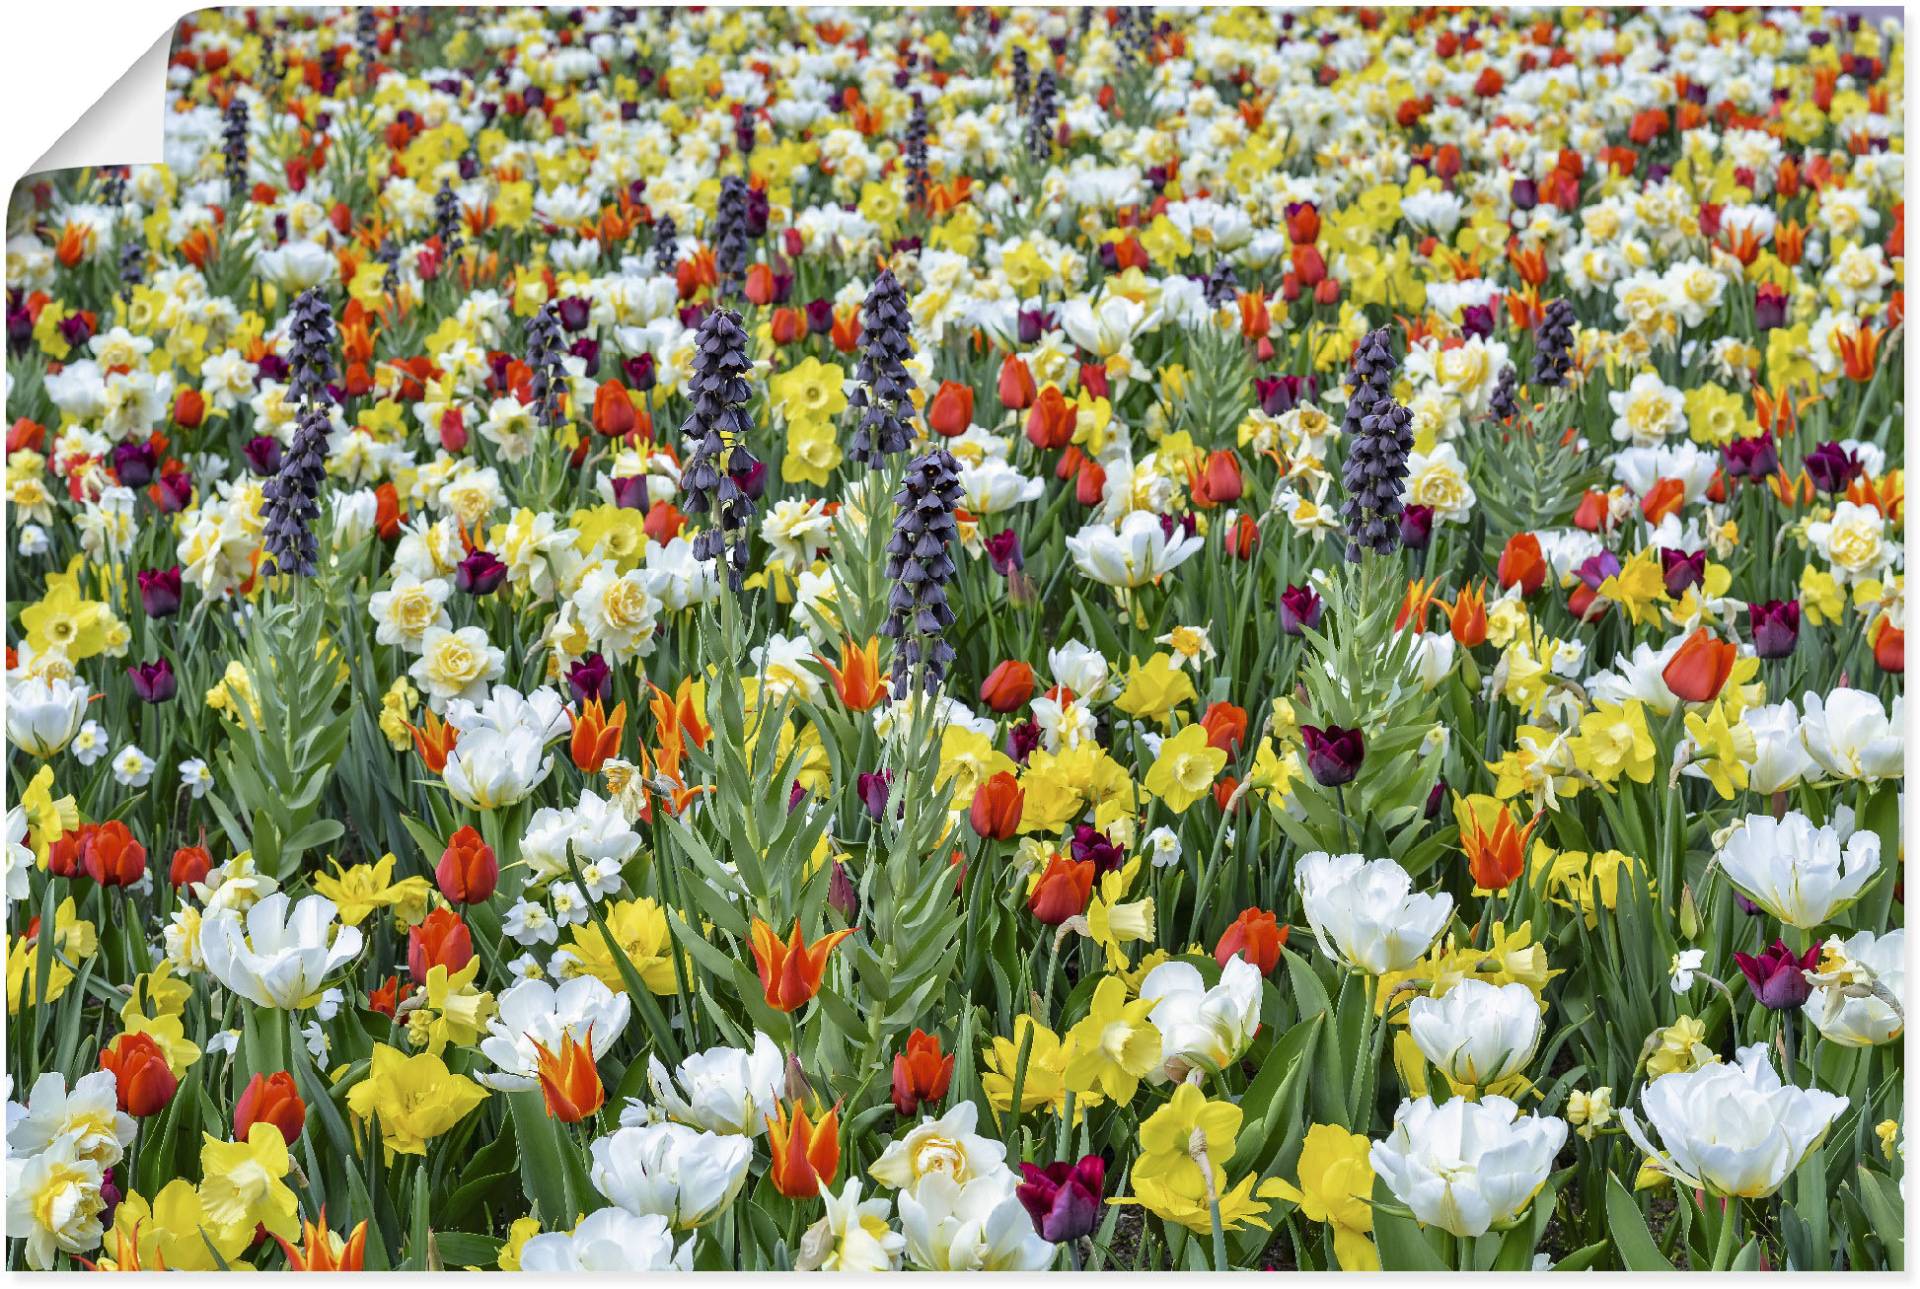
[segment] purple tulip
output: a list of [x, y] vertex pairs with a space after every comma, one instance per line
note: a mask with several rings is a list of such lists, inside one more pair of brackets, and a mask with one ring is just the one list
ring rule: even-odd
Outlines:
[[612, 478], [611, 489], [615, 506], [619, 508], [645, 510], [649, 508], [648, 478], [644, 475], [632, 475]]
[[1025, 766], [1032, 752], [1041, 745], [1042, 731], [1036, 722], [1028, 721], [1010, 727], [1007, 736], [1006, 754], [1019, 765]]
[[1425, 550], [1431, 542], [1434, 523], [1433, 507], [1417, 504], [1405, 506], [1400, 519], [1400, 539], [1403, 546], [1412, 550]]
[[1310, 585], [1289, 585], [1281, 594], [1278, 618], [1285, 634], [1298, 636], [1306, 629], [1317, 628], [1325, 610], [1325, 602]]
[[114, 471], [121, 484], [129, 488], [137, 488], [147, 485], [153, 478], [156, 464], [155, 453], [151, 444], [146, 442], [125, 442], [115, 445], [111, 454]]
[[182, 601], [182, 571], [179, 565], [164, 569], [139, 570], [136, 575], [143, 610], [149, 618], [163, 618], [179, 613]]
[[1443, 777], [1438, 779], [1430, 792], [1424, 807], [1423, 816], [1426, 821], [1431, 822], [1436, 821], [1440, 816], [1449, 789], [1446, 779]]
[[1043, 334], [1055, 326], [1055, 319], [1051, 313], [1045, 310], [1021, 310], [1017, 313], [1017, 335], [1022, 346], [1036, 344]]
[[251, 438], [243, 448], [243, 455], [250, 469], [256, 476], [265, 477], [277, 474], [280, 467], [283, 450], [279, 441], [268, 435], [258, 435]]
[[890, 791], [891, 771], [859, 773], [857, 780], [857, 794], [870, 816], [877, 820], [884, 818]]
[[818, 298], [808, 302], [805, 307], [805, 315], [809, 333], [815, 335], [825, 334], [831, 331], [835, 321], [832, 300], [825, 298]]
[[985, 544], [990, 563], [996, 573], [1006, 577], [1024, 568], [1024, 560], [1021, 540], [1017, 531], [1008, 529], [987, 538]]
[[1256, 377], [1254, 381], [1257, 396], [1264, 413], [1275, 416], [1281, 415], [1314, 396], [1317, 384], [1314, 377], [1280, 376], [1270, 378]]
[[1538, 204], [1538, 185], [1533, 179], [1523, 176], [1515, 180], [1511, 187], [1510, 198], [1512, 205], [1519, 211], [1530, 211]]
[[730, 468], [729, 475], [736, 487], [751, 500], [757, 501], [765, 492], [768, 471], [765, 461], [754, 460], [750, 466], [743, 468]]
[[1485, 339], [1491, 336], [1495, 327], [1495, 316], [1491, 307], [1483, 304], [1466, 306], [1462, 311], [1461, 329], [1464, 337]]
[[584, 704], [589, 701], [600, 700], [603, 704], [611, 695], [611, 668], [599, 652], [592, 652], [570, 666], [567, 675], [567, 683], [577, 702]]
[[455, 583], [457, 590], [479, 597], [493, 593], [506, 578], [508, 567], [492, 553], [482, 548], [475, 548], [456, 566]]
[[1322, 787], [1337, 787], [1354, 780], [1365, 757], [1364, 739], [1361, 731], [1331, 725], [1321, 728], [1302, 725], [1300, 729], [1306, 750], [1309, 771]]
[[587, 299], [579, 296], [565, 296], [558, 302], [558, 316], [563, 328], [570, 332], [578, 332], [585, 329], [589, 321], [591, 305]]
[[1661, 548], [1659, 552], [1667, 594], [1678, 600], [1691, 587], [1700, 583], [1703, 579], [1706, 557], [1705, 549], [1690, 553], [1679, 549]]
[[1837, 442], [1830, 441], [1817, 446], [1806, 454], [1803, 464], [1810, 479], [1817, 489], [1828, 495], [1836, 495], [1844, 492], [1848, 486], [1862, 471], [1861, 461]]
[[1780, 466], [1773, 436], [1769, 433], [1750, 438], [1736, 439], [1723, 446], [1722, 455], [1726, 471], [1730, 477], [1763, 480], [1773, 475]]
[[1757, 656], [1763, 659], [1775, 659], [1789, 657], [1796, 648], [1801, 615], [1798, 601], [1789, 599], [1749, 604], [1749, 629]]
[[127, 672], [136, 696], [143, 702], [156, 704], [171, 700], [177, 692], [177, 680], [170, 663], [162, 657], [154, 661], [136, 664], [128, 667]]
[[859, 897], [844, 864], [836, 860], [832, 864], [829, 878], [827, 903], [852, 924], [859, 911]]
[[630, 389], [636, 392], [643, 392], [653, 389], [657, 382], [656, 361], [652, 353], [644, 353], [639, 355], [625, 359], [622, 365], [625, 382]]
[[1621, 560], [1612, 551], [1603, 551], [1583, 561], [1576, 569], [1577, 576], [1590, 590], [1598, 592], [1606, 580], [1622, 572]]
[[1019, 1164], [1024, 1180], [1016, 1186], [1016, 1195], [1032, 1219], [1036, 1233], [1049, 1242], [1062, 1243], [1088, 1236], [1095, 1230], [1102, 1212], [1106, 1162], [1101, 1156], [1089, 1154], [1075, 1163], [1057, 1162], [1041, 1167], [1025, 1162]]
[[192, 498], [193, 487], [191, 475], [182, 469], [161, 474], [156, 481], [155, 504], [162, 513], [175, 513], [186, 508]]
[[1761, 284], [1756, 290], [1753, 306], [1753, 313], [1756, 330], [1766, 332], [1786, 326], [1789, 303], [1786, 293], [1778, 289], [1769, 289], [1768, 284]]
[[1796, 955], [1778, 938], [1773, 944], [1757, 956], [1736, 952], [1734, 956], [1755, 997], [1769, 1010], [1788, 1010], [1803, 1007], [1813, 989], [1803, 973], [1817, 965], [1821, 955], [1821, 945], [1810, 945], [1804, 955]]
[[1115, 844], [1103, 833], [1091, 825], [1079, 824], [1075, 828], [1071, 844], [1071, 854], [1076, 861], [1093, 861], [1096, 867], [1096, 876], [1119, 871], [1124, 862], [1125, 856], [1124, 850]]

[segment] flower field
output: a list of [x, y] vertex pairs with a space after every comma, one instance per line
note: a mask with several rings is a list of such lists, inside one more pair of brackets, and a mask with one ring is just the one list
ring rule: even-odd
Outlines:
[[168, 76], [165, 165], [30, 175], [12, 195], [6, 241], [6, 1258], [9, 1269], [1122, 1270], [1904, 1269], [1904, 47], [1897, 27], [1821, 10], [405, 9], [201, 11], [179, 23]]

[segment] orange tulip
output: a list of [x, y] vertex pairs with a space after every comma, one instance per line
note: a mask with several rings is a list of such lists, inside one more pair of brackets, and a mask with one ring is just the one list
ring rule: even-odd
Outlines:
[[1032, 374], [1022, 359], [1015, 355], [1009, 354], [1002, 363], [998, 376], [997, 385], [998, 396], [1004, 407], [1014, 410], [1022, 410], [1032, 406], [1037, 395], [1037, 388]]
[[1870, 633], [1876, 666], [1891, 674], [1904, 674], [1904, 631], [1894, 625], [1891, 619], [1883, 613]]
[[1024, 806], [1024, 792], [1013, 772], [1000, 771], [976, 788], [969, 809], [969, 821], [975, 833], [984, 839], [1004, 840], [1015, 836], [1022, 818]]
[[838, 944], [853, 933], [852, 928], [831, 932], [810, 945], [804, 940], [799, 919], [795, 919], [790, 941], [784, 944], [772, 927], [756, 917], [751, 925], [751, 947], [768, 1005], [781, 1012], [793, 1012], [817, 995], [829, 955]]
[[407, 723], [417, 751], [422, 761], [431, 772], [438, 774], [444, 771], [447, 757], [457, 744], [459, 733], [457, 729], [444, 723], [438, 715], [429, 709], [424, 715], [422, 727]]
[[610, 717], [605, 714], [601, 700], [596, 698], [585, 701], [580, 713], [572, 715], [572, 733], [570, 741], [570, 754], [576, 766], [585, 773], [597, 773], [607, 760], [617, 755], [620, 749], [626, 715], [625, 701], [618, 704]]
[[1227, 928], [1216, 945], [1214, 957], [1222, 967], [1233, 957], [1238, 956], [1257, 966], [1263, 974], [1271, 973], [1279, 963], [1282, 950], [1291, 927], [1279, 925], [1275, 913], [1255, 908], [1248, 908]]
[[[254, 1073], [234, 1106], [234, 1141], [245, 1141], [255, 1123], [271, 1123], [289, 1146], [299, 1139], [304, 1129], [307, 1110], [290, 1073], [282, 1071], [271, 1074]], [[397, 998], [398, 986], [397, 977], [389, 977]]]
[[569, 1029], [563, 1033], [560, 1050], [557, 1054], [535, 1039], [537, 1074], [550, 1117], [565, 1123], [577, 1123], [596, 1113], [604, 1103], [604, 1088], [595, 1064], [591, 1046], [592, 1031], [590, 1025], [585, 1040], [577, 1042]]
[[790, 1113], [784, 1103], [778, 1103], [775, 1115], [767, 1121], [772, 1164], [769, 1176], [777, 1191], [788, 1198], [801, 1199], [814, 1197], [831, 1185], [838, 1171], [840, 1158], [838, 1107], [831, 1108], [816, 1122], [810, 1120], [804, 1106], [795, 1105]]
[[1497, 567], [1497, 577], [1502, 588], [1520, 585], [1523, 595], [1532, 595], [1544, 584], [1548, 569], [1538, 538], [1530, 532], [1521, 532], [1511, 536], [1501, 554]]
[[1004, 714], [1017, 710], [1030, 700], [1034, 686], [1034, 674], [1030, 665], [1020, 660], [1014, 659], [1001, 662], [993, 669], [982, 683], [979, 698], [994, 712]]
[[1093, 860], [1075, 860], [1056, 853], [1034, 883], [1028, 898], [1029, 911], [1043, 924], [1057, 926], [1087, 910], [1096, 868]]
[[1449, 607], [1450, 630], [1457, 643], [1468, 648], [1476, 647], [1485, 641], [1488, 631], [1483, 582], [1472, 587], [1463, 587]]
[[1077, 407], [1067, 402], [1061, 390], [1050, 383], [1032, 402], [1025, 428], [1026, 435], [1035, 447], [1044, 450], [1065, 448], [1071, 441], [1077, 420]]
[[1537, 815], [1523, 828], [1516, 827], [1509, 807], [1501, 803], [1491, 818], [1483, 818], [1467, 801], [1456, 796], [1456, 815], [1460, 828], [1462, 849], [1477, 887], [1490, 891], [1504, 890], [1524, 872], [1527, 845], [1542, 816]]
[[1881, 335], [1872, 327], [1862, 323], [1852, 335], [1839, 335], [1837, 342], [1843, 361], [1844, 373], [1849, 380], [1858, 383], [1865, 383], [1872, 380], [1877, 366]]
[[945, 1096], [949, 1087], [955, 1059], [954, 1054], [943, 1053], [940, 1038], [915, 1028], [909, 1036], [905, 1050], [895, 1055], [892, 1078], [892, 1099], [897, 1112], [904, 1118], [916, 1114], [923, 1103], [937, 1105]]
[[1248, 724], [1248, 715], [1245, 709], [1230, 703], [1221, 701], [1212, 703], [1205, 711], [1201, 723], [1207, 733], [1209, 747], [1225, 752], [1230, 756], [1235, 755], [1245, 738]]
[[888, 685], [878, 665], [879, 638], [871, 636], [865, 646], [856, 646], [849, 640], [843, 641], [840, 650], [840, 661], [837, 667], [823, 657], [818, 658], [832, 678], [836, 692], [844, 705], [851, 711], [862, 712], [872, 709], [888, 696]]
[[1245, 490], [1239, 460], [1232, 450], [1217, 450], [1209, 453], [1203, 465], [1189, 470], [1190, 494], [1195, 505], [1202, 509], [1207, 509], [1239, 500]]
[[122, 1033], [106, 1048], [99, 1053], [99, 1068], [111, 1071], [115, 1078], [119, 1108], [135, 1118], [145, 1118], [165, 1108], [177, 1089], [178, 1081], [168, 1064], [164, 1050], [150, 1035], [143, 1033]]
[[367, 1235], [367, 1221], [363, 1219], [344, 1240], [327, 1229], [324, 1205], [318, 1225], [302, 1221], [304, 1247], [296, 1246], [280, 1236], [275, 1236], [286, 1256], [286, 1270], [306, 1272], [360, 1271], [364, 1269], [364, 1252]]
[[927, 420], [929, 427], [942, 436], [953, 437], [964, 434], [972, 423], [974, 403], [974, 392], [971, 386], [948, 380], [943, 382], [927, 406]]
[[1641, 508], [1643, 515], [1649, 523], [1656, 526], [1666, 517], [1679, 511], [1684, 503], [1685, 484], [1682, 480], [1664, 477], [1656, 479], [1643, 498]]
[[1717, 640], [1705, 627], [1696, 630], [1673, 656], [1663, 671], [1663, 678], [1669, 689], [1684, 702], [1708, 703], [1717, 696], [1728, 679], [1738, 652], [1734, 644]]
[[773, 302], [777, 289], [777, 282], [772, 267], [764, 263], [756, 263], [750, 267], [747, 273], [744, 288], [745, 297], [754, 305], [765, 306]]
[[608, 380], [599, 385], [593, 401], [593, 425], [598, 434], [611, 438], [622, 437], [631, 433], [637, 428], [638, 420], [630, 394], [618, 380]]

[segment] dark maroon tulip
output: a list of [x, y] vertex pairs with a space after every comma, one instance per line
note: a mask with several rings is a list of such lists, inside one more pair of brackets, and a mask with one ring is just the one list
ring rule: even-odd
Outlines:
[[1813, 989], [1803, 974], [1817, 965], [1821, 955], [1821, 945], [1811, 945], [1803, 955], [1796, 955], [1778, 938], [1773, 944], [1757, 956], [1736, 952], [1734, 956], [1754, 995], [1764, 1006], [1772, 1010], [1798, 1009], [1804, 1005]]
[[1125, 860], [1124, 850], [1115, 844], [1103, 833], [1091, 825], [1079, 824], [1075, 828], [1071, 844], [1071, 854], [1076, 861], [1093, 861], [1096, 867], [1096, 876], [1119, 871]]
[[1665, 584], [1668, 594], [1676, 599], [1682, 597], [1688, 588], [1700, 583], [1703, 578], [1706, 559], [1706, 549], [1690, 553], [1681, 549], [1660, 548], [1659, 553], [1662, 564]]
[[177, 692], [177, 680], [169, 661], [163, 658], [152, 661], [128, 666], [127, 672], [135, 693], [140, 700], [149, 703], [161, 703], [171, 700]]
[[1052, 314], [1045, 310], [1023, 310], [1017, 313], [1017, 334], [1022, 345], [1031, 345], [1037, 342], [1045, 332], [1053, 328], [1056, 322]]
[[1434, 510], [1428, 506], [1415, 504], [1404, 507], [1400, 522], [1400, 538], [1403, 546], [1412, 550], [1425, 550], [1431, 542], [1434, 523]]
[[1836, 495], [1845, 491], [1848, 486], [1863, 470], [1859, 459], [1836, 442], [1830, 441], [1817, 446], [1806, 454], [1804, 466], [1811, 481], [1818, 490], [1829, 495]]
[[1524, 212], [1533, 209], [1538, 201], [1538, 185], [1533, 179], [1525, 177], [1515, 179], [1510, 192], [1510, 201], [1517, 210]]
[[805, 307], [805, 315], [809, 333], [816, 335], [830, 333], [834, 324], [834, 314], [832, 300], [825, 298], [820, 298], [808, 302]]
[[1019, 765], [1026, 765], [1031, 754], [1041, 744], [1042, 732], [1036, 722], [1028, 721], [1008, 728], [1006, 754]]
[[870, 816], [877, 820], [883, 818], [886, 812], [890, 789], [891, 771], [859, 773], [857, 780], [857, 793]]
[[1443, 776], [1436, 783], [1430, 792], [1424, 807], [1424, 819], [1429, 822], [1437, 820], [1440, 816], [1449, 787]]
[[757, 501], [764, 494], [767, 482], [768, 470], [765, 461], [753, 460], [750, 465], [740, 468], [730, 468], [729, 475], [735, 485], [748, 499]]
[[579, 296], [565, 296], [558, 302], [558, 316], [563, 328], [570, 332], [579, 332], [587, 326], [590, 316], [591, 304], [587, 299]]
[[657, 382], [656, 361], [652, 353], [644, 353], [625, 360], [622, 365], [626, 385], [634, 392], [643, 392], [653, 389]]
[[455, 583], [458, 590], [478, 597], [493, 593], [501, 584], [507, 575], [507, 566], [492, 553], [482, 548], [475, 548], [456, 566]]
[[1749, 627], [1756, 654], [1762, 659], [1775, 659], [1789, 657], [1795, 650], [1800, 623], [1801, 611], [1797, 600], [1777, 600], [1749, 605]]
[[1735, 478], [1746, 478], [1758, 481], [1771, 477], [1780, 466], [1773, 436], [1769, 433], [1749, 438], [1735, 439], [1722, 447], [1723, 462], [1728, 476]]
[[996, 572], [1003, 576], [1008, 576], [1017, 571], [1024, 569], [1024, 559], [1021, 540], [1017, 531], [1008, 529], [987, 538], [985, 545], [991, 565]]
[[111, 454], [114, 471], [122, 485], [131, 488], [143, 487], [153, 480], [156, 463], [155, 453], [151, 444], [146, 442], [124, 442], [115, 445]]
[[1016, 1195], [1032, 1219], [1036, 1233], [1049, 1242], [1062, 1243], [1090, 1235], [1096, 1229], [1103, 1207], [1105, 1161], [1101, 1156], [1089, 1154], [1075, 1163], [1057, 1162], [1041, 1167], [1023, 1161], [1020, 1166], [1024, 1180], [1016, 1186]]
[[156, 506], [162, 513], [173, 514], [185, 509], [191, 502], [193, 490], [192, 476], [183, 470], [160, 474], [156, 481], [156, 487], [153, 495]]
[[610, 481], [615, 507], [645, 511], [650, 506], [647, 475], [631, 475], [614, 478]]
[[1300, 635], [1304, 629], [1316, 628], [1324, 614], [1325, 602], [1310, 585], [1290, 585], [1283, 591], [1280, 599], [1279, 618], [1282, 629], [1288, 635]]
[[842, 915], [851, 925], [860, 910], [858, 893], [844, 864], [837, 860], [832, 863], [829, 879], [827, 903]]
[[1321, 728], [1302, 725], [1301, 731], [1306, 751], [1309, 771], [1321, 786], [1336, 787], [1352, 781], [1356, 776], [1364, 760], [1364, 741], [1361, 731], [1331, 725]]
[[1785, 327], [1789, 305], [1788, 296], [1783, 289], [1768, 283], [1762, 283], [1756, 288], [1753, 309], [1755, 329], [1763, 332]]
[[1256, 393], [1263, 411], [1268, 415], [1277, 416], [1289, 411], [1301, 402], [1313, 398], [1317, 388], [1317, 381], [1314, 377], [1280, 376], [1271, 378], [1255, 377]]
[[272, 476], [279, 471], [283, 450], [278, 440], [268, 435], [258, 435], [251, 438], [243, 448], [243, 455], [252, 473], [260, 477]]
[[150, 618], [164, 618], [178, 613], [182, 600], [182, 569], [177, 565], [164, 569], [144, 569], [137, 572], [136, 577], [143, 611]]
[[803, 782], [796, 778], [791, 785], [787, 807], [789, 814], [800, 806], [807, 796], [807, 790]]
[[597, 700], [604, 704], [611, 696], [611, 668], [599, 652], [592, 652], [570, 666], [567, 675], [567, 682], [576, 701], [580, 703]]
[[70, 346], [79, 347], [86, 345], [95, 333], [94, 325], [85, 312], [77, 312], [68, 315], [57, 324], [62, 337]]
[[1604, 550], [1580, 563], [1575, 570], [1581, 582], [1596, 593], [1608, 579], [1617, 575], [1622, 571], [1622, 565], [1618, 556], [1611, 551]]
[[1485, 339], [1491, 337], [1495, 327], [1496, 319], [1492, 308], [1484, 304], [1466, 306], [1462, 311], [1461, 331], [1466, 337]]

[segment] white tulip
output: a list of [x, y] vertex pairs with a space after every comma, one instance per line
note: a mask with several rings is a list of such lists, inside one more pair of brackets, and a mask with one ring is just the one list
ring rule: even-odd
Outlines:
[[1791, 700], [1776, 704], [1752, 707], [1744, 713], [1744, 721], [1755, 737], [1755, 758], [1749, 769], [1749, 789], [1763, 797], [1795, 787], [1816, 770], [1815, 763], [1802, 739], [1800, 715]]
[[1837, 688], [1824, 697], [1810, 692], [1804, 698], [1800, 732], [1805, 748], [1826, 776], [1844, 779], [1878, 779], [1904, 776], [1903, 698], [1897, 695], [1892, 701], [1890, 715], [1875, 695], [1850, 688]]
[[595, 976], [578, 976], [555, 986], [541, 979], [524, 979], [499, 995], [497, 1012], [489, 1023], [489, 1036], [480, 1043], [481, 1051], [499, 1070], [475, 1076], [485, 1085], [502, 1091], [528, 1091], [537, 1087], [537, 1043], [558, 1054], [567, 1034], [582, 1044], [589, 1042], [595, 1055], [610, 1051], [630, 1020], [630, 1002], [624, 994], [616, 995]]
[[719, 1216], [740, 1190], [753, 1156], [753, 1145], [747, 1137], [700, 1131], [677, 1123], [665, 1122], [651, 1125], [625, 1127], [593, 1143], [590, 1178], [596, 1189], [617, 1205], [636, 1215], [659, 1214], [680, 1228], [695, 1228]]
[[[785, 1061], [777, 1045], [767, 1034], [755, 1032], [752, 1051], [720, 1046], [687, 1056], [672, 1076], [656, 1056], [649, 1056], [648, 1075], [653, 1094], [668, 1117], [712, 1132], [754, 1137], [764, 1131], [785, 1087]], [[630, 1121], [623, 1112], [622, 1123]]]
[[571, 1232], [554, 1232], [537, 1235], [528, 1240], [521, 1252], [521, 1269], [530, 1272], [692, 1271], [693, 1239], [689, 1238], [676, 1251], [666, 1219], [657, 1215], [637, 1216], [620, 1207], [605, 1208], [583, 1218]]
[[1513, 1226], [1552, 1171], [1554, 1157], [1566, 1140], [1567, 1124], [1559, 1118], [1521, 1115], [1516, 1104], [1504, 1097], [1490, 1096], [1475, 1102], [1456, 1097], [1437, 1107], [1430, 1098], [1404, 1101], [1397, 1111], [1390, 1135], [1370, 1148], [1373, 1169], [1421, 1223], [1438, 1226], [1460, 1238]]
[[1796, 810], [1778, 820], [1754, 813], [1735, 826], [1717, 853], [1717, 861], [1730, 880], [1755, 903], [1790, 926], [1806, 929], [1816, 928], [1859, 897], [1880, 867], [1880, 842], [1877, 834], [1862, 830], [1843, 835], [1851, 820], [1839, 819], [1838, 824], [1817, 825]]
[[1033, 1222], [1008, 1180], [986, 1177], [960, 1183], [941, 1173], [927, 1177], [916, 1191], [899, 1195], [899, 1209], [907, 1256], [914, 1266], [931, 1271], [1044, 1271], [1054, 1259], [1055, 1246], [1036, 1234]]
[[1737, 1064], [1712, 1063], [1691, 1071], [1669, 1073], [1648, 1084], [1642, 1095], [1643, 1111], [1665, 1149], [1657, 1149], [1631, 1109], [1621, 1109], [1621, 1121], [1631, 1139], [1650, 1156], [1653, 1164], [1683, 1185], [1721, 1196], [1756, 1198], [1770, 1195], [1779, 1189], [1847, 1107], [1847, 1099], [1819, 1089], [1804, 1089], [1782, 1082], [1770, 1064], [1764, 1043], [1738, 1049]]
[[1334, 856], [1322, 851], [1302, 856], [1296, 872], [1296, 882], [1308, 921], [1325, 956], [1375, 976], [1405, 969], [1422, 956], [1447, 923], [1453, 908], [1450, 894], [1412, 893], [1412, 878], [1391, 859], [1367, 860], [1357, 853]]
[[1516, 982], [1500, 986], [1468, 977], [1457, 982], [1439, 998], [1416, 996], [1408, 1007], [1409, 1035], [1426, 1059], [1453, 1082], [1463, 1086], [1484, 1087], [1523, 1070], [1535, 1055], [1542, 1031], [1541, 1008], [1529, 988]]
[[230, 907], [212, 910], [201, 920], [200, 945], [209, 973], [226, 988], [260, 1006], [290, 1010], [310, 1005], [321, 993], [326, 975], [359, 953], [364, 939], [359, 928], [337, 924], [335, 903], [320, 895], [308, 895], [289, 910], [289, 896], [279, 890], [255, 902], [243, 915]]
[[61, 678], [34, 677], [8, 685], [6, 696], [6, 731], [9, 741], [29, 755], [43, 759], [52, 757], [72, 740], [84, 721], [90, 695], [86, 682]]
[[[1828, 956], [1841, 959], [1838, 970], [1823, 962], [1821, 971], [1808, 975], [1817, 984], [1806, 1004], [1806, 1012], [1823, 1037], [1845, 1047], [1867, 1047], [1894, 1041], [1904, 1033], [1904, 929], [1896, 929], [1878, 936], [1864, 930], [1845, 940], [1832, 939], [1827, 943]], [[1879, 994], [1881, 989], [1901, 1003], [1898, 1010]]]
[[1174, 530], [1179, 536], [1169, 539], [1159, 517], [1147, 511], [1128, 512], [1117, 531], [1110, 525], [1098, 521], [1083, 528], [1077, 535], [1066, 538], [1066, 545], [1081, 572], [1090, 579], [1112, 587], [1137, 587], [1151, 582], [1187, 560], [1204, 546], [1203, 537], [1182, 534], [1178, 525]]
[[485, 811], [503, 808], [522, 800], [549, 775], [555, 761], [551, 755], [544, 755], [541, 741], [520, 728], [504, 733], [484, 728], [472, 734], [463, 734], [455, 748], [448, 754], [442, 776], [452, 797], [472, 809]]
[[1236, 955], [1222, 968], [1220, 984], [1208, 990], [1198, 968], [1188, 962], [1167, 962], [1156, 967], [1141, 981], [1140, 998], [1156, 1001], [1148, 1019], [1162, 1035], [1162, 1065], [1156, 1075], [1159, 1080], [1179, 1082], [1195, 1067], [1217, 1073], [1246, 1053], [1260, 1024], [1261, 974], [1257, 966]]

